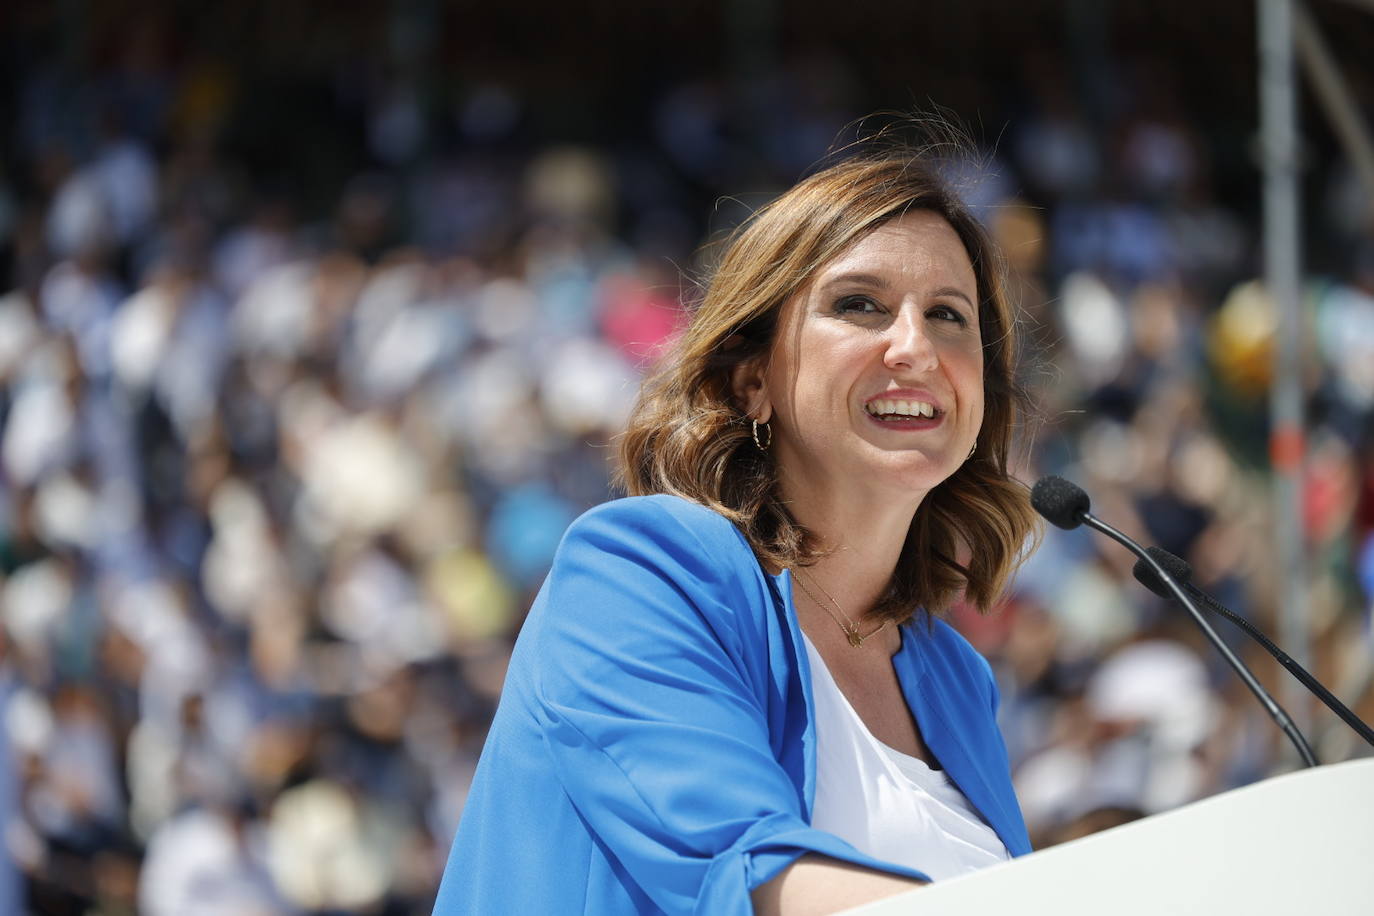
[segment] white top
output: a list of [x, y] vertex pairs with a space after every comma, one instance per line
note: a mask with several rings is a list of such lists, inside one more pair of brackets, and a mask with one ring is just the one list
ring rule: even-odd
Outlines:
[[803, 634], [811, 670], [817, 733], [817, 780], [811, 826], [837, 835], [859, 850], [877, 858], [917, 869], [938, 882], [1009, 859], [1006, 847], [945, 773], [876, 740], [837, 685], [817, 650]]

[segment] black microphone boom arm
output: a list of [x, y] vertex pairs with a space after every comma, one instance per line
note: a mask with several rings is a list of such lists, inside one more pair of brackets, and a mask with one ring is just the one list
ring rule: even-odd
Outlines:
[[[1374, 745], [1374, 730], [1347, 707], [1310, 673], [1245, 618], [1221, 604], [1214, 598], [1188, 581], [1191, 571], [1186, 562], [1161, 548], [1151, 547], [1145, 552], [1167, 569], [1188, 593], [1202, 603], [1203, 607], [1229, 620], [1262, 646], [1266, 651], [1355, 732], [1369, 744]], [[1136, 578], [1148, 589], [1164, 598], [1172, 598], [1161, 581], [1155, 578], [1142, 559], [1137, 563], [1134, 572]]]
[[1195, 622], [1295, 746], [1306, 767], [1315, 767], [1318, 762], [1312, 750], [1290, 717], [1254, 677], [1248, 669], [1235, 655], [1210, 625], [1180, 586], [1158, 562], [1130, 538], [1084, 510], [1080, 516], [1082, 523], [1106, 535], [1124, 546], [1139, 558], [1169, 589], [1173, 596], [1191, 615]]
[[1189, 612], [1198, 626], [1294, 745], [1306, 767], [1318, 766], [1318, 762], [1310, 747], [1290, 717], [1258, 682], [1250, 671], [1219, 637], [1174, 578], [1160, 563], [1135, 541], [1091, 514], [1089, 497], [1084, 490], [1071, 482], [1056, 476], [1047, 476], [1037, 481], [1031, 492], [1032, 507], [1055, 526], [1070, 530], [1085, 524], [1115, 540], [1136, 555], [1170, 591], [1175, 599]]

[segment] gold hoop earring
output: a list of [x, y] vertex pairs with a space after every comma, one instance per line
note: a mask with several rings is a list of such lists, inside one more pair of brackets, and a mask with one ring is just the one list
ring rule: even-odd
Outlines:
[[[771, 429], [767, 422], [760, 424], [757, 419], [752, 419], [752, 434], [753, 440], [757, 447], [761, 451], [767, 451], [771, 445], [772, 435]], [[766, 432], [766, 441], [762, 441], [760, 437], [760, 427]]]
[[966, 457], [966, 461], [972, 459], [976, 451], [977, 447], [977, 442], [976, 439], [968, 454]]

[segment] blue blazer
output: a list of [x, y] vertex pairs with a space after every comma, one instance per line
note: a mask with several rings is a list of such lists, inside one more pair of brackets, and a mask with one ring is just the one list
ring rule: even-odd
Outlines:
[[[923, 879], [919, 871], [877, 861], [809, 823], [815, 785], [815, 736], [809, 667], [792, 603], [790, 575], [765, 573], [739, 530], [715, 512], [676, 497], [660, 495], [613, 501], [587, 512], [570, 527], [516, 643], [502, 697], [477, 769], [437, 899], [435, 914], [752, 914], [749, 893], [807, 851]], [[940, 621], [904, 625], [900, 652], [892, 659], [905, 697], [929, 748], [1014, 856], [1031, 849], [1011, 783], [1005, 747], [995, 722], [997, 691], [987, 662], [955, 631]]]

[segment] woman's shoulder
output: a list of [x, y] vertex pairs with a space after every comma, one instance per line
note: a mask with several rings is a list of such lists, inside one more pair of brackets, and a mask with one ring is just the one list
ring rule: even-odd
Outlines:
[[588, 510], [569, 527], [556, 553], [550, 573], [530, 615], [535, 629], [550, 641], [575, 631], [575, 644], [599, 644], [600, 634], [614, 633], [618, 646], [631, 645], [638, 633], [647, 639], [643, 652], [661, 651], [666, 641], [691, 633], [725, 644], [732, 657], [743, 657], [747, 644], [758, 641], [765, 610], [775, 605], [775, 588], [759, 564], [746, 540], [729, 519], [703, 506], [674, 496], [654, 495], [613, 500]]
[[732, 591], [746, 586], [750, 591], [765, 580], [757, 559], [744, 535], [729, 519], [707, 507], [673, 495], [658, 494], [615, 499], [587, 510], [567, 529], [554, 560], [554, 572], [566, 565], [559, 560], [619, 557], [637, 568], [674, 578], [686, 577], [701, 587], [713, 583]]
[[699, 605], [717, 603], [724, 607], [766, 604], [773, 588], [747, 540], [730, 519], [707, 507], [673, 495], [658, 494], [615, 499], [584, 512], [567, 530], [554, 561], [553, 574], [557, 578], [577, 568], [618, 569], [622, 576], [646, 577], [674, 582], [682, 594], [696, 597]]
[[712, 550], [730, 550], [737, 548], [752, 557], [745, 538], [730, 520], [710, 508], [675, 495], [665, 493], [614, 499], [587, 510], [568, 528], [568, 537], [582, 537], [603, 535], [613, 531], [623, 536], [637, 536], [666, 545], [675, 543], [685, 547], [699, 546]]
[[673, 494], [658, 493], [647, 495], [629, 496], [612, 499], [592, 507], [583, 514], [583, 518], [607, 515], [626, 518], [671, 516], [691, 520], [698, 524], [709, 525], [719, 524], [734, 528], [731, 522], [719, 513], [701, 504]]

